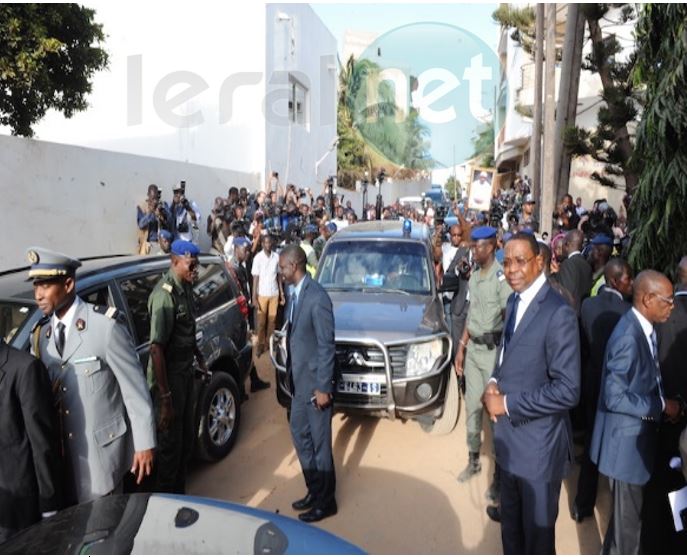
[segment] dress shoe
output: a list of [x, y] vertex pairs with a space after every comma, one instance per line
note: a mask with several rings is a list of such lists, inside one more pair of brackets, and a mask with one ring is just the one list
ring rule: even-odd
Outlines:
[[251, 380], [251, 384], [250, 389], [251, 393], [266, 389], [270, 387], [270, 382], [266, 382], [258, 378], [254, 380]]
[[303, 511], [311, 508], [315, 501], [315, 497], [311, 493], [307, 493], [305, 497], [296, 501], [292, 503], [292, 509], [299, 511]]
[[498, 482], [495, 479], [490, 485], [488, 489], [485, 494], [485, 498], [493, 503], [499, 502], [499, 495], [500, 491]]
[[574, 502], [571, 511], [571, 516], [574, 521], [580, 524], [584, 519], [593, 515], [593, 512], [584, 512], [580, 509], [578, 507]]
[[500, 523], [501, 522], [500, 509], [498, 506], [493, 505], [489, 505], [486, 509], [486, 513], [488, 516], [492, 521]]
[[331, 516], [335, 515], [338, 511], [336, 503], [333, 503], [327, 507], [321, 508], [314, 508], [304, 513], [299, 514], [298, 518], [302, 521], [308, 523], [317, 522]]

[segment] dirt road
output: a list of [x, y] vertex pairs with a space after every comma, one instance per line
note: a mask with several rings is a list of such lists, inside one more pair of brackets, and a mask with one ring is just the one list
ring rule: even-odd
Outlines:
[[[431, 437], [415, 423], [335, 415], [333, 422], [334, 457], [337, 475], [338, 514], [319, 523], [319, 527], [343, 537], [371, 553], [386, 554], [410, 554], [501, 553], [500, 527], [486, 516], [484, 494], [491, 479], [493, 461], [483, 448], [483, 472], [468, 484], [459, 484], [455, 479], [468, 460], [462, 411], [461, 419], [451, 436]], [[285, 411], [277, 404], [274, 391], [274, 371], [266, 355], [260, 359], [258, 368], [261, 377], [271, 380], [272, 388], [253, 395], [242, 407], [241, 433], [232, 453], [219, 464], [196, 466], [191, 475], [188, 493], [233, 501], [294, 517], [291, 502], [305, 495], [305, 487], [290, 437]], [[569, 494], [575, 492], [577, 469], [563, 484], [557, 528], [557, 552], [565, 554], [598, 554], [607, 522], [609, 499], [606, 482], [601, 481], [600, 508], [596, 517], [577, 525], [569, 516]]]

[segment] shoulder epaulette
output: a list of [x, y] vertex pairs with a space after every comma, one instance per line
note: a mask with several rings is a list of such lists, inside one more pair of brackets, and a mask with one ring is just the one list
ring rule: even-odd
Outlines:
[[96, 305], [92, 307], [94, 311], [103, 315], [111, 319], [119, 320], [118, 319], [121, 313], [116, 307], [110, 306], [104, 306]]
[[32, 326], [31, 333], [33, 333], [39, 328], [48, 323], [51, 317], [50, 315], [45, 315], [42, 317]]
[[167, 283], [163, 283], [161, 287], [162, 289], [171, 294], [173, 291], [173, 287], [171, 284]]

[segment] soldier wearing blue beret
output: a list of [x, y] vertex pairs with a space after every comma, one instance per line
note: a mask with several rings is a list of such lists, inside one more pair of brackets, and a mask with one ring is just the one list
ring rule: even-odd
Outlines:
[[171, 246], [171, 264], [151, 293], [148, 300], [148, 308], [151, 320], [150, 327], [150, 354], [148, 366], [148, 380], [151, 386], [157, 421], [158, 443], [155, 492], [184, 493], [187, 467], [192, 453], [194, 437], [194, 423], [192, 399], [194, 371], [194, 355], [207, 378], [209, 373], [203, 356], [196, 343], [196, 325], [192, 286], [197, 278], [199, 248], [194, 243], [184, 240], [175, 240]]
[[38, 322], [32, 332], [33, 353], [39, 357], [48, 370], [59, 415], [61, 451], [65, 461], [65, 487], [66, 503], [73, 503], [89, 501], [121, 489], [124, 476], [130, 469], [137, 477], [138, 484], [152, 471], [155, 442], [154, 418], [150, 396], [132, 339], [116, 308], [87, 304], [76, 295], [76, 269], [82, 265], [79, 261], [66, 255], [41, 248], [31, 248], [27, 253], [30, 264], [29, 279], [33, 281], [35, 301], [45, 316]]

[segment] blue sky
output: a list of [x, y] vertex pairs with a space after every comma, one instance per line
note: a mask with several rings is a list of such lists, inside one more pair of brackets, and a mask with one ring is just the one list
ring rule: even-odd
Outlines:
[[475, 34], [496, 51], [498, 36], [498, 27], [490, 16], [497, 7], [497, 3], [445, 4], [392, 4], [323, 4], [311, 3], [310, 5], [334, 35], [337, 40], [340, 54], [342, 48], [344, 32], [348, 29], [359, 31], [369, 31], [381, 34], [397, 27], [411, 23], [424, 22], [441, 22], [461, 27]]

